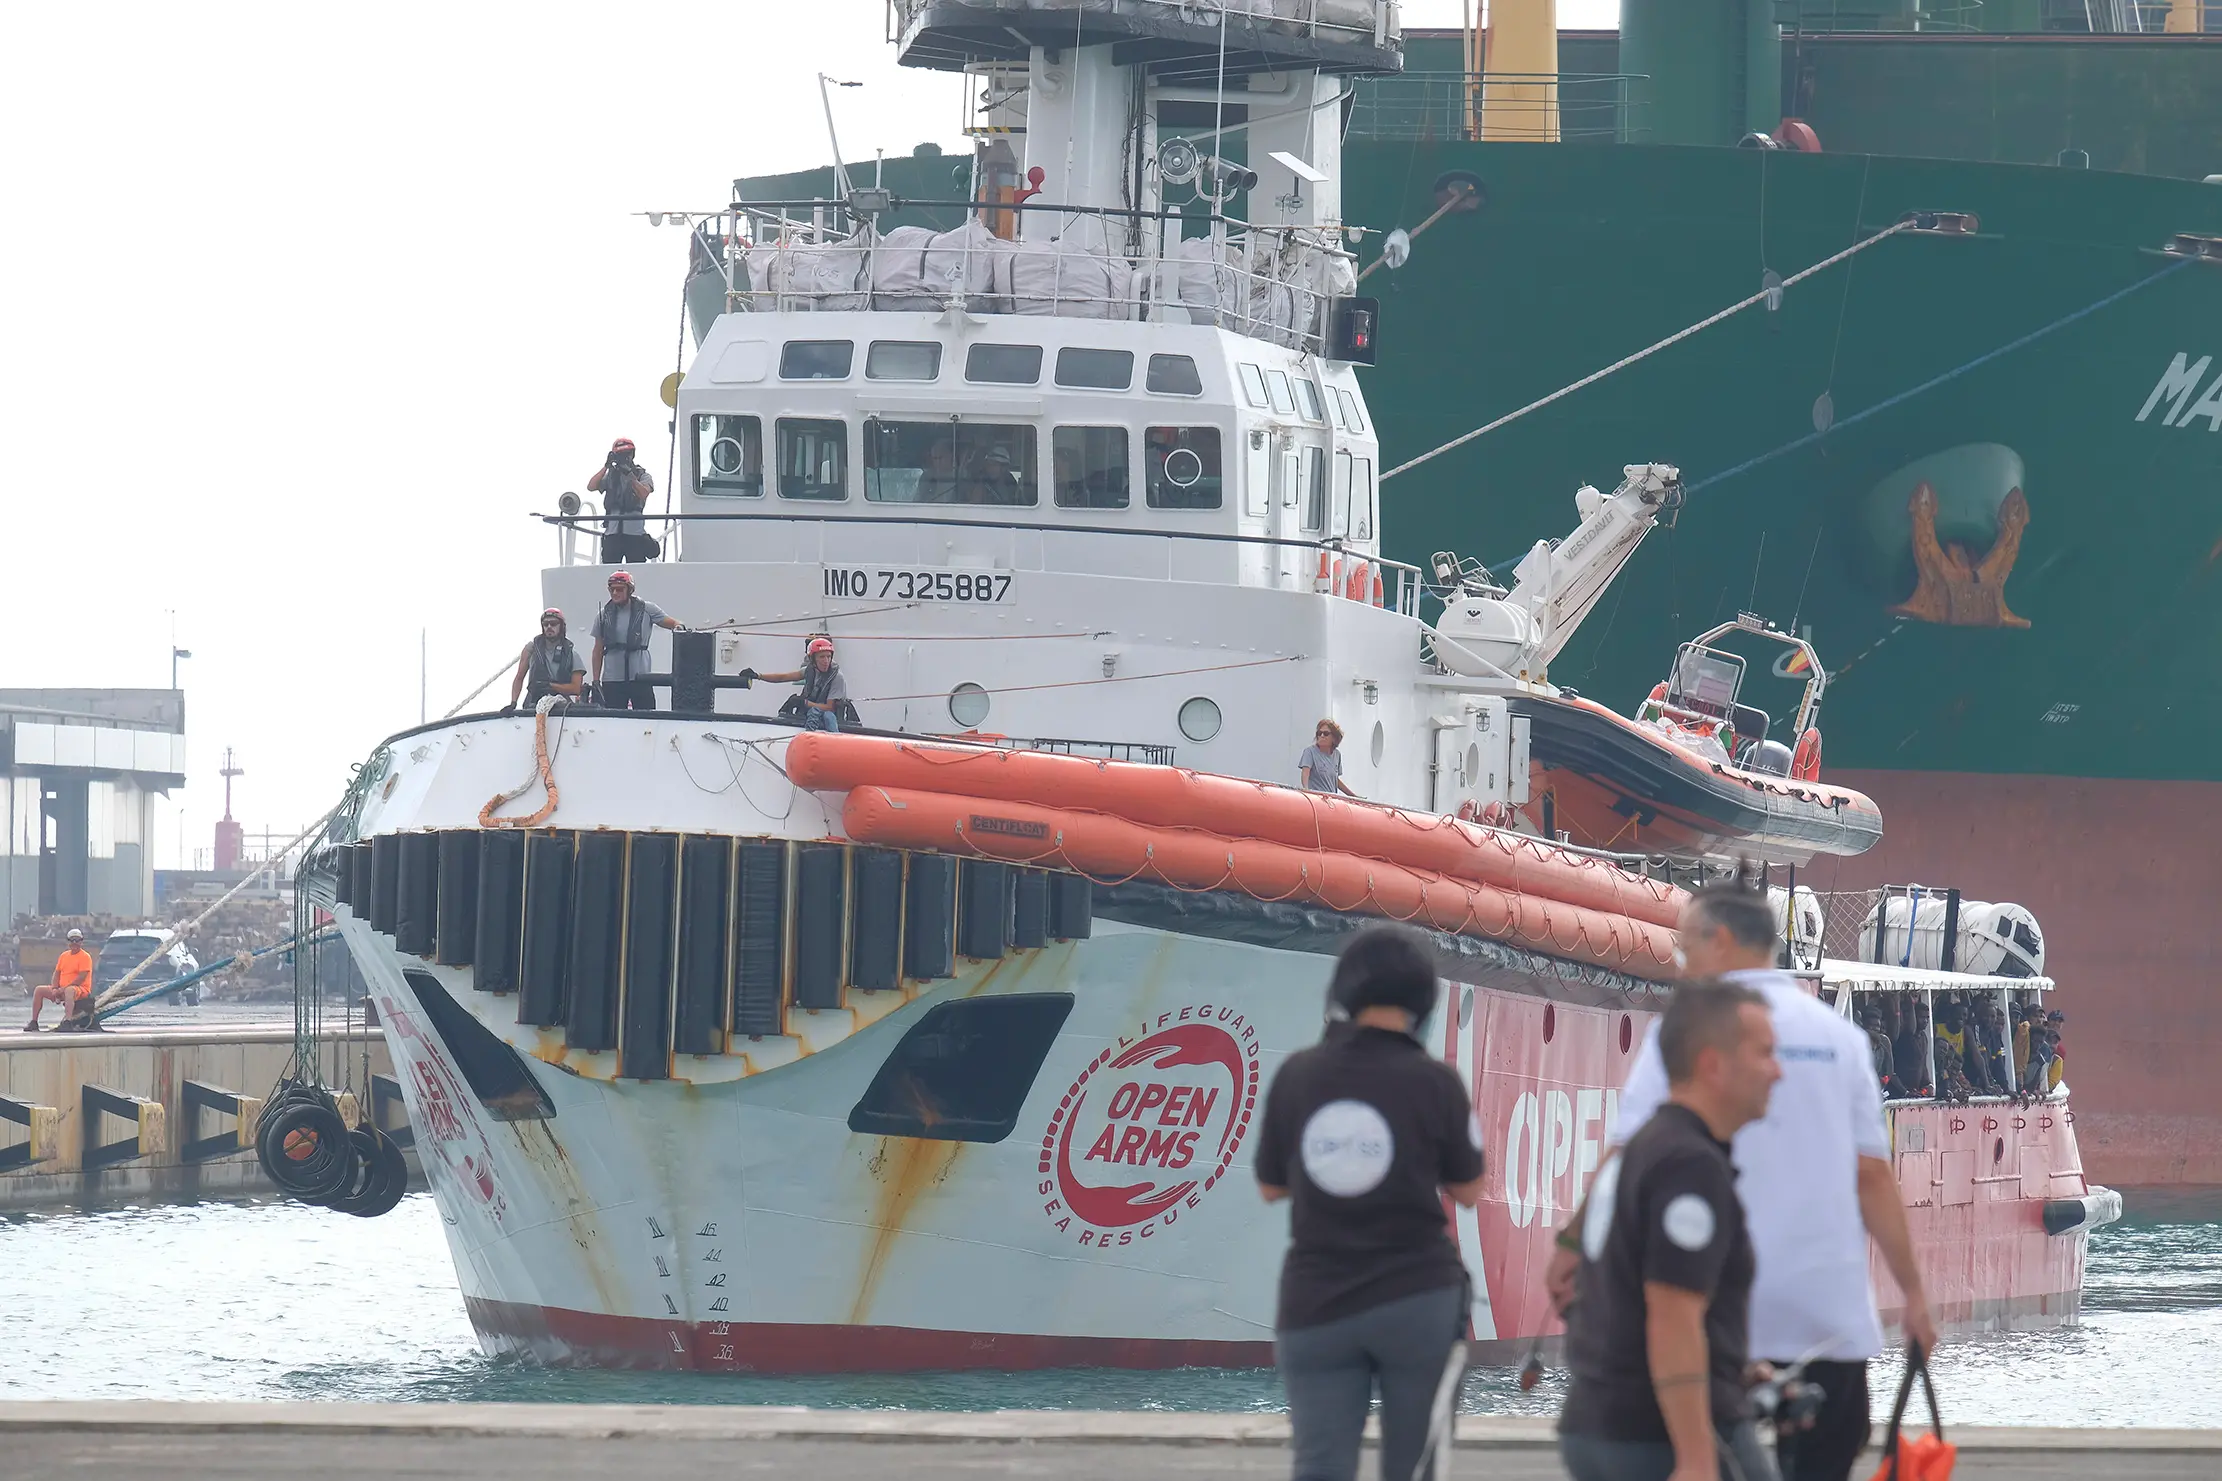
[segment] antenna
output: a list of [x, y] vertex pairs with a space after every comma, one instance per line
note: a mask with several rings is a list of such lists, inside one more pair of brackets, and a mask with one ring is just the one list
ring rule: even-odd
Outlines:
[[830, 104], [829, 87], [858, 88], [863, 85], [859, 82], [839, 80], [821, 72], [817, 76], [834, 163], [837, 193], [845, 201], [851, 192], [851, 182], [840, 152]]
[[236, 765], [232, 748], [226, 747], [223, 764], [219, 772], [225, 783], [224, 821], [232, 822], [232, 802], [231, 779], [245, 774], [244, 769]]

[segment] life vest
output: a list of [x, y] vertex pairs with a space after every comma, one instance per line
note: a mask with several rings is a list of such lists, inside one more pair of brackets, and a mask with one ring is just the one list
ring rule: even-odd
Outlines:
[[818, 670], [813, 662], [808, 662], [805, 667], [801, 690], [801, 695], [806, 704], [825, 705], [839, 671], [838, 663], [829, 663], [823, 671]]
[[575, 647], [567, 637], [558, 638], [552, 645], [543, 636], [532, 639], [526, 699], [532, 703], [554, 691], [554, 685], [568, 682], [585, 667], [579, 662]]

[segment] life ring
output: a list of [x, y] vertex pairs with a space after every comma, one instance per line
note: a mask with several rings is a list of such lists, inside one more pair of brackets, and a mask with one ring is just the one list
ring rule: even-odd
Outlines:
[[1792, 777], [1799, 780], [1818, 781], [1822, 754], [1822, 736], [1817, 727], [1809, 727], [1800, 736], [1793, 755], [1791, 771]]
[[1359, 602], [1365, 602], [1369, 585], [1367, 563], [1359, 559], [1351, 564], [1348, 578], [1343, 587], [1344, 594], [1348, 599]]
[[1378, 608], [1385, 605], [1384, 594], [1384, 584], [1380, 570], [1377, 568], [1372, 572], [1370, 597], [1372, 605]]

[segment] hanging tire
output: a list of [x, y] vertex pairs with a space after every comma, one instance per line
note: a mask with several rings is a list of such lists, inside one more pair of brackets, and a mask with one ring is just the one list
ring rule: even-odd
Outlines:
[[264, 1121], [256, 1140], [258, 1160], [273, 1183], [292, 1196], [317, 1202], [349, 1191], [358, 1172], [355, 1149], [347, 1126], [328, 1100], [321, 1097], [290, 1100]]
[[407, 1162], [401, 1146], [384, 1132], [372, 1129], [371, 1134], [376, 1146], [374, 1157], [375, 1170], [371, 1176], [368, 1190], [342, 1210], [357, 1217], [376, 1217], [392, 1211], [406, 1194], [409, 1171]]
[[355, 1214], [377, 1189], [380, 1175], [379, 1150], [374, 1131], [366, 1125], [357, 1125], [349, 1134], [356, 1172], [347, 1188], [337, 1195], [316, 1201], [337, 1212]]

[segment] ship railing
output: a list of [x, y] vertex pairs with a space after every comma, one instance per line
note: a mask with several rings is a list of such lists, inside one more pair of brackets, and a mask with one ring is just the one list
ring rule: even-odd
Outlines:
[[1931, 34], [1988, 35], [2035, 34], [2066, 35], [2080, 34], [2165, 36], [2222, 34], [2222, 0], [2044, 0], [2031, 25], [2014, 23], [2028, 13], [1980, 0], [1801, 0], [1795, 5], [1779, 7], [1785, 35]]
[[[675, 552], [687, 526], [737, 522], [882, 529], [895, 525], [1002, 532], [1015, 536], [1054, 534], [1098, 536], [1166, 542], [1167, 566], [1155, 579], [1174, 580], [1172, 550], [1180, 542], [1299, 550], [1313, 555], [1360, 560], [1383, 576], [1383, 606], [1406, 616], [1415, 616], [1426, 579], [1420, 568], [1379, 555], [1352, 550], [1348, 541], [1335, 537], [1306, 539], [1221, 532], [984, 517], [939, 517], [906, 513], [890, 517], [808, 514], [770, 511], [703, 511], [623, 516], [665, 525], [665, 561], [681, 560]], [[587, 511], [582, 505], [555, 513], [535, 513], [532, 517], [557, 529], [559, 567], [598, 564], [595, 537], [603, 532], [608, 517]], [[565, 494], [566, 505], [576, 497]]]
[[1645, 74], [1516, 73], [1510, 72], [1407, 72], [1354, 81], [1347, 138], [1381, 141], [1426, 141], [1628, 142], [1642, 138], [1641, 104], [1649, 79]]
[[1158, 23], [1138, 29], [1189, 28], [1210, 39], [1225, 29], [1233, 32], [1236, 46], [1277, 35], [1373, 46], [1394, 46], [1400, 37], [1397, 0], [991, 0], [962, 0], [953, 7], [948, 0], [887, 0], [886, 40], [899, 44], [915, 25], [932, 22], [936, 12], [977, 8], [1006, 23], [1046, 16], [1066, 16], [1059, 34], [1067, 35], [1090, 14], [1116, 25], [1115, 16]]
[[[1357, 291], [1356, 230], [1332, 225], [1257, 224], [1216, 213], [1073, 206], [993, 199], [917, 200], [870, 187], [840, 200], [737, 202], [717, 212], [649, 212], [653, 224], [669, 219], [692, 229], [690, 304], [705, 285], [719, 312], [946, 311], [1160, 323], [1206, 324], [1309, 353], [1326, 350], [1336, 303]], [[954, 215], [963, 224], [941, 232], [924, 226], [881, 227], [880, 217], [894, 213]], [[1020, 233], [1020, 218], [1049, 222], [1050, 240]]]

